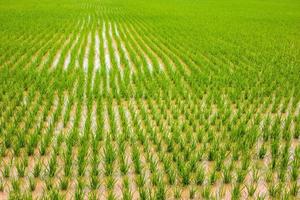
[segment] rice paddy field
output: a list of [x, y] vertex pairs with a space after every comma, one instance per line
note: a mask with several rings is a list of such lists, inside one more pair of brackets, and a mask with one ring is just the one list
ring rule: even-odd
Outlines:
[[300, 199], [300, 34], [300, 1], [296, 0], [91, 0], [0, 0], [0, 199], [46, 199], [53, 200], [66, 199], [151, 200], [180, 199]]

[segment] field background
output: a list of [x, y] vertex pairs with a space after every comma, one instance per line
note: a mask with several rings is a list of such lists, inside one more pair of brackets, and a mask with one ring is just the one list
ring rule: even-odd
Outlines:
[[103, 199], [240, 199], [252, 198], [299, 199], [300, 137], [300, 2], [296, 0], [72, 0], [0, 0], [0, 199], [34, 198]]

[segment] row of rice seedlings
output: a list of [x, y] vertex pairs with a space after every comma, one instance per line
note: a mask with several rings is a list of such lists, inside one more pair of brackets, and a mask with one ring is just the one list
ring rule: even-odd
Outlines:
[[[31, 54], [32, 52], [24, 51], [26, 50], [21, 48], [20, 50], [16, 52], [14, 51], [6, 52], [7, 58], [1, 62], [9, 66], [12, 65], [14, 66], [17, 61], [17, 59], [21, 57], [22, 58], [24, 59], [27, 55], [27, 57], [32, 55]], [[33, 35], [26, 40], [25, 39], [23, 44], [22, 42], [22, 46], [27, 46], [30, 50], [32, 49], [36, 49], [34, 44], [44, 39], [44, 38], [46, 34], [46, 38], [53, 34], [50, 30], [50, 32], [49, 34], [50, 27], [49, 30], [47, 28], [45, 31], [41, 32], [36, 35]], [[29, 43], [26, 45], [24, 44]], [[2, 54], [5, 55], [5, 54], [6, 53]], [[20, 60], [22, 60], [21, 58]], [[34, 38], [31, 38], [32, 37]]]

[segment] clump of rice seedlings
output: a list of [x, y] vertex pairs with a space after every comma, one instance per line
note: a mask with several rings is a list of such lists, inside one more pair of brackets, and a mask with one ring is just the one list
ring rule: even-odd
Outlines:
[[300, 162], [295, 159], [294, 159], [292, 163], [292, 168], [290, 174], [291, 172], [291, 180], [293, 181], [297, 181], [299, 176], [299, 174]]
[[0, 192], [4, 192], [4, 180], [2, 179], [0, 179]]
[[213, 185], [216, 183], [217, 179], [217, 172], [215, 168], [214, 168], [210, 174], [209, 178], [209, 182], [212, 186]]
[[68, 189], [69, 185], [69, 178], [68, 177], [65, 177], [61, 178], [59, 182], [59, 186], [60, 190], [65, 191]]
[[139, 187], [138, 190], [139, 194], [139, 198], [142, 200], [147, 200], [149, 198], [149, 194], [144, 187]]
[[165, 183], [160, 182], [157, 187], [156, 189], [155, 198], [155, 199], [160, 200], [165, 200], [166, 198], [166, 190], [164, 184]]
[[34, 154], [34, 150], [37, 146], [38, 142], [39, 137], [38, 139], [38, 134], [32, 134], [29, 138], [29, 140], [27, 146], [27, 154], [28, 156], [32, 156]]
[[0, 148], [0, 157], [3, 157], [1, 158], [5, 157], [7, 152], [6, 147], [5, 145], [1, 145]]
[[189, 185], [190, 181], [190, 174], [189, 170], [187, 166], [183, 166], [181, 169], [180, 173], [181, 173], [182, 180], [182, 184], [185, 185]]
[[168, 181], [170, 185], [174, 185], [176, 181], [176, 177], [177, 178], [175, 170], [174, 171], [173, 167], [171, 167], [167, 170], [168, 180]]
[[10, 192], [9, 195], [9, 199], [13, 200], [24, 199], [32, 200], [33, 198], [31, 193], [22, 193], [24, 194], [15, 192]]
[[11, 167], [12, 164], [5, 164], [3, 169], [2, 174], [4, 178], [9, 178], [10, 177]]
[[202, 188], [201, 195], [203, 199], [211, 199], [211, 187], [209, 186], [205, 186]]
[[227, 184], [231, 183], [232, 179], [232, 175], [231, 170], [229, 167], [225, 167], [223, 171], [223, 181], [226, 185]]
[[189, 195], [190, 199], [194, 199], [196, 195], [196, 189], [193, 187], [191, 187], [189, 191]]
[[174, 191], [174, 198], [176, 199], [180, 199], [181, 197], [181, 189], [176, 187]]
[[232, 190], [231, 194], [231, 198], [234, 199], [240, 199], [241, 193], [241, 185], [239, 184], [235, 184]]
[[48, 169], [47, 167], [48, 176], [52, 178], [53, 177], [54, 177], [57, 171], [57, 156], [55, 153], [53, 154], [52, 155], [49, 162], [48, 163]]
[[97, 176], [92, 176], [90, 180], [90, 186], [91, 190], [95, 190], [99, 188], [100, 182], [99, 184], [99, 180]]
[[129, 169], [129, 166], [126, 160], [126, 157], [124, 153], [126, 151], [122, 151], [119, 153], [120, 161], [120, 170], [123, 176], [127, 174]]
[[50, 190], [47, 194], [47, 198], [50, 199], [62, 200], [65, 199], [65, 196], [59, 193], [60, 192], [56, 189], [54, 188]]
[[257, 184], [255, 183], [251, 183], [248, 185], [246, 185], [247, 191], [249, 197], [253, 197], [257, 189]]
[[279, 184], [271, 183], [272, 184], [268, 185], [268, 194], [271, 195], [269, 196], [273, 198], [278, 197], [280, 191], [280, 187], [279, 189], [280, 185]]
[[132, 192], [130, 190], [129, 186], [129, 182], [128, 177], [126, 177], [123, 179], [123, 183], [122, 186], [123, 184], [122, 191], [122, 199], [127, 200], [129, 200], [133, 198]]
[[19, 157], [20, 155], [20, 153], [21, 147], [19, 142], [16, 142], [15, 146], [14, 144], [13, 147], [14, 156]]
[[257, 166], [255, 166], [252, 170], [252, 179], [254, 183], [257, 183], [260, 177], [259, 170]]
[[197, 185], [202, 185], [204, 183], [205, 179], [205, 171], [203, 167], [204, 166], [200, 166], [197, 171], [196, 174], [195, 181]]
[[25, 158], [24, 160], [20, 161], [16, 164], [16, 167], [18, 174], [19, 177], [24, 177], [25, 175], [28, 162], [28, 160], [27, 162]]
[[[161, 174], [160, 176], [159, 172], [155, 172], [152, 174], [151, 181], [152, 185], [154, 186], [158, 186], [161, 181]], [[143, 176], [143, 180], [145, 180], [144, 175]]]
[[88, 198], [90, 200], [98, 200], [99, 199], [97, 193], [95, 192], [90, 192]]
[[45, 184], [47, 191], [51, 191], [54, 187], [53, 179], [51, 178], [46, 178], [44, 182], [45, 182]]
[[35, 191], [37, 183], [35, 179], [32, 177], [30, 177], [29, 180], [29, 188], [31, 192]]
[[272, 171], [271, 170], [267, 170], [269, 171], [266, 173], [266, 175], [265, 179], [267, 183], [269, 183], [273, 181], [274, 179], [274, 175]]
[[83, 188], [84, 190], [83, 182], [79, 180], [78, 180], [75, 191], [74, 198], [76, 200], [80, 200], [84, 199], [84, 193]]
[[135, 170], [136, 175], [137, 174], [140, 174], [142, 169], [140, 158], [140, 154], [138, 149], [135, 145], [132, 149], [132, 158]]
[[115, 178], [111, 176], [109, 176], [106, 181], [106, 185], [108, 189], [109, 190], [113, 190], [113, 189], [115, 185]]
[[12, 192], [17, 193], [19, 193], [21, 190], [21, 184], [20, 179], [13, 179], [11, 182], [11, 184]]
[[116, 198], [113, 192], [111, 190], [108, 194], [107, 200], [116, 200]]
[[289, 194], [293, 196], [293, 197], [297, 197], [297, 196], [299, 192], [300, 188], [297, 182], [294, 182], [291, 186], [289, 190]]
[[84, 176], [86, 169], [86, 165], [87, 165], [86, 161], [87, 149], [88, 151], [87, 146], [84, 141], [80, 147], [77, 158], [77, 172], [78, 176], [82, 177], [83, 176]]
[[243, 183], [244, 180], [247, 174], [247, 171], [246, 171], [242, 169], [238, 169], [237, 174], [237, 180], [236, 180], [238, 184], [239, 182], [239, 184]]
[[116, 157], [116, 155], [113, 147], [109, 140], [110, 139], [108, 139], [105, 146], [104, 158], [105, 164], [105, 175], [108, 176], [112, 175], [113, 171], [113, 164]]
[[[138, 175], [136, 179], [136, 183], [139, 188], [143, 188], [145, 186], [146, 180], [144, 175], [143, 174], [139, 174], [141, 175]], [[151, 181], [153, 182], [152, 179]]]
[[36, 179], [37, 178], [40, 176], [42, 168], [41, 164], [39, 161], [35, 163], [33, 170], [33, 175]]

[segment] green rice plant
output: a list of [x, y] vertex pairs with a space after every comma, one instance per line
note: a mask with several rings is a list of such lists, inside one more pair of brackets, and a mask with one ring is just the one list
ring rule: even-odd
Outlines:
[[297, 180], [299, 176], [299, 162], [296, 161], [298, 160], [293, 160], [292, 165], [291, 173], [291, 177], [292, 181], [297, 181]]
[[3, 179], [0, 179], [0, 192], [4, 192], [4, 185], [5, 187]]
[[253, 183], [248, 184], [250, 185], [246, 185], [247, 191], [249, 197], [253, 197], [257, 189], [257, 184]]
[[155, 195], [155, 199], [160, 200], [165, 200], [166, 198], [166, 190], [164, 185], [161, 181], [158, 185]]
[[134, 165], [135, 169], [135, 173], [138, 174], [140, 174], [142, 169], [140, 158], [140, 154], [137, 148], [135, 147], [133, 147], [132, 152], [132, 158]]
[[246, 171], [242, 169], [238, 169], [237, 174], [237, 180], [236, 180], [238, 184], [239, 182], [239, 184], [243, 183], [244, 180], [247, 174], [247, 171]]
[[82, 145], [78, 153], [77, 162], [77, 172], [80, 177], [83, 176], [84, 176], [86, 168], [87, 163], [86, 162], [85, 158], [87, 153], [87, 146], [84, 144]]
[[129, 188], [128, 187], [124, 187], [123, 189], [122, 187], [122, 199], [125, 200], [130, 200], [134, 197], [133, 196]]
[[20, 156], [20, 152], [21, 148], [18, 142], [15, 146], [14, 144], [13, 147], [14, 156], [19, 157]]
[[108, 176], [112, 174], [113, 168], [113, 164], [116, 156], [113, 147], [109, 141], [107, 141], [105, 150], [104, 154], [105, 166], [105, 172], [106, 176]]
[[45, 182], [45, 184], [47, 191], [50, 191], [55, 188], [54, 187], [53, 179], [51, 178], [46, 178], [44, 182]]
[[99, 185], [100, 185], [99, 180], [97, 176], [92, 176], [90, 182], [90, 187], [93, 191], [94, 190], [98, 189]]
[[97, 155], [93, 155], [91, 162], [92, 164], [91, 175], [94, 176], [98, 176], [100, 172], [99, 171], [99, 166], [98, 168], [99, 164], [99, 159]]
[[266, 175], [265, 179], [267, 183], [269, 183], [273, 181], [274, 180], [274, 176], [273, 172], [269, 170], [266, 174]]
[[202, 188], [201, 195], [203, 199], [211, 199], [211, 187], [210, 186], [206, 186]]
[[27, 154], [28, 156], [32, 156], [34, 154], [34, 150], [37, 146], [38, 142], [38, 135], [36, 134], [32, 134], [29, 138], [29, 140], [27, 146]]
[[1, 145], [0, 148], [0, 157], [5, 157], [6, 155], [6, 146], [5, 145]]
[[154, 172], [151, 177], [151, 182], [153, 186], [158, 186], [161, 181], [162, 181], [161, 178], [160, 174], [157, 173], [159, 172]]
[[294, 182], [291, 186], [289, 191], [290, 195], [294, 196], [292, 197], [297, 197], [297, 196], [299, 192], [299, 184], [298, 186], [297, 182]]
[[78, 187], [77, 187], [75, 191], [74, 198], [76, 200], [83, 200], [84, 198], [84, 193], [82, 189]]
[[20, 179], [14, 179], [12, 180], [11, 181], [12, 191], [15, 193], [19, 193], [21, 190]]
[[227, 184], [231, 183], [232, 179], [232, 175], [231, 170], [229, 167], [225, 167], [227, 168], [224, 168], [223, 173], [223, 181], [226, 185]]
[[145, 189], [144, 187], [139, 187], [138, 191], [139, 193], [139, 198], [142, 200], [147, 200], [149, 198], [149, 194], [148, 193]]
[[113, 192], [111, 190], [108, 194], [108, 195], [107, 199], [110, 200], [116, 200], [116, 198]]
[[209, 182], [212, 186], [213, 185], [216, 183], [217, 179], [217, 174], [216, 169], [213, 169], [211, 173], [210, 174], [209, 178]]
[[167, 173], [168, 177], [168, 181], [170, 185], [174, 185], [176, 181], [176, 174], [175, 170], [171, 167], [169, 169], [168, 167]]
[[42, 167], [40, 162], [36, 162], [33, 169], [33, 175], [35, 178], [39, 177], [41, 173]]
[[19, 161], [16, 165], [16, 167], [18, 174], [19, 177], [24, 177], [26, 172], [27, 165], [25, 160], [25, 158], [23, 162]]
[[258, 155], [259, 159], [264, 159], [265, 156], [267, 151], [265, 147], [264, 146], [263, 144], [260, 148]]
[[232, 190], [231, 194], [231, 198], [234, 199], [240, 199], [241, 193], [241, 188], [240, 184], [235, 184]]
[[179, 188], [175, 188], [174, 195], [175, 200], [176, 199], [180, 199], [181, 197], [181, 190]]
[[58, 190], [53, 188], [54, 189], [52, 189], [48, 192], [46, 196], [48, 197], [46, 198], [58, 200], [63, 200], [65, 197], [61, 194], [60, 194]]
[[29, 180], [29, 188], [31, 192], [34, 191], [35, 191], [36, 187], [37, 184], [35, 179], [32, 177], [30, 177]]
[[48, 161], [48, 166], [47, 170], [49, 178], [50, 177], [54, 177], [57, 171], [57, 155], [55, 154], [54, 153], [51, 157], [49, 163]]
[[124, 157], [121, 157], [120, 170], [122, 174], [122, 175], [126, 175], [128, 173], [129, 169], [129, 165], [127, 164], [127, 160], [126, 162]]
[[268, 193], [271, 197], [276, 198], [274, 197], [278, 197], [280, 188], [278, 187], [280, 186], [273, 183], [269, 185], [268, 188]]
[[190, 199], [194, 199], [196, 194], [196, 189], [192, 187], [191, 186], [189, 193], [189, 197]]
[[258, 167], [255, 166], [252, 170], [252, 179], [254, 183], [257, 183], [260, 177], [259, 171]]
[[150, 172], [153, 173], [154, 173], [157, 167], [158, 163], [153, 157], [151, 157], [149, 158], [150, 162], [149, 160], [150, 163], [149, 164]]
[[9, 178], [10, 176], [11, 168], [11, 164], [8, 164], [4, 165], [4, 167], [2, 173], [3, 177], [5, 178]]
[[69, 185], [69, 178], [65, 177], [63, 178], [61, 178], [59, 182], [59, 186], [60, 190], [65, 191], [68, 189]]
[[96, 192], [90, 192], [88, 196], [88, 199], [91, 200], [98, 200], [99, 199]]
[[111, 176], [107, 178], [106, 183], [108, 189], [111, 190], [113, 189], [115, 185], [115, 181], [117, 180], [113, 179], [115, 178]]
[[296, 122], [293, 138], [294, 136], [294, 139], [299, 139], [300, 135], [300, 126], [299, 119], [297, 124]]
[[137, 176], [136, 183], [139, 188], [142, 188], [145, 184], [146, 183], [145, 176], [142, 174], [141, 174]]

